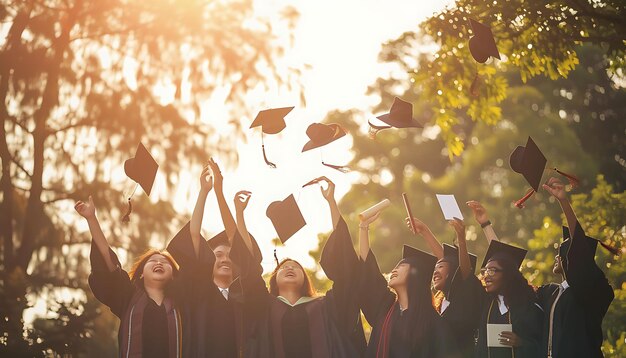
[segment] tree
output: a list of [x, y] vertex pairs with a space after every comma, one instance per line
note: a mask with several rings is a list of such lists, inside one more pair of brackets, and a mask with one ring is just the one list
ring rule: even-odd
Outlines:
[[[75, 229], [71, 202], [93, 194], [112, 245], [125, 248], [131, 257], [158, 242], [163, 247], [169, 233], [175, 232], [180, 221], [168, 200], [172, 195], [168, 189], [154, 205], [146, 197], [134, 196], [135, 211], [142, 219], [125, 228], [119, 225], [120, 210], [130, 187], [114, 178], [124, 159], [131, 158], [138, 141], [151, 149], [160, 165], [160, 180], [170, 187], [177, 182], [180, 169], [197, 167], [207, 159], [207, 153], [221, 153], [223, 158], [236, 162], [232, 135], [240, 132], [239, 120], [222, 118], [228, 131], [219, 131], [201, 120], [201, 104], [217, 92], [225, 91], [230, 115], [237, 118], [247, 114], [243, 98], [248, 90], [264, 83], [283, 83], [298, 72], [286, 72], [273, 67], [273, 61], [285, 48], [274, 36], [269, 21], [254, 16], [251, 0], [216, 1], [149, 1], [29, 0], [0, 4], [0, 17], [7, 32], [0, 51], [0, 157], [2, 164], [0, 217], [2, 306], [9, 308], [1, 322], [0, 350], [12, 356], [42, 354], [33, 342], [53, 338], [49, 336], [24, 338], [23, 311], [45, 287], [85, 288], [87, 267], [84, 256], [90, 240]], [[286, 9], [283, 19], [291, 24], [298, 17], [294, 9]], [[30, 335], [51, 331], [40, 323]], [[42, 346], [55, 348], [48, 342]]]
[[[464, 118], [491, 124], [497, 123], [501, 118], [500, 104], [505, 97], [508, 82], [501, 73], [509, 68], [516, 69], [523, 82], [542, 74], [553, 80], [567, 77], [579, 62], [577, 46], [590, 43], [601, 46], [606, 56], [610, 73], [617, 76], [624, 76], [626, 48], [626, 26], [623, 19], [626, 15], [626, 5], [621, 0], [595, 1], [590, 0], [529, 2], [521, 0], [488, 2], [475, 0], [457, 0], [454, 5], [428, 19], [420, 25], [420, 33], [406, 33], [395, 42], [402, 42], [405, 54], [409, 54], [429, 40], [439, 47], [433, 54], [420, 56], [416, 67], [405, 69], [413, 72], [412, 80], [426, 101], [431, 103], [434, 122], [440, 127], [451, 157], [462, 153], [465, 144], [457, 134], [455, 126]], [[500, 53], [504, 56], [503, 61], [484, 65], [477, 64], [470, 55], [468, 43], [470, 31], [468, 22], [472, 18], [491, 27]]]

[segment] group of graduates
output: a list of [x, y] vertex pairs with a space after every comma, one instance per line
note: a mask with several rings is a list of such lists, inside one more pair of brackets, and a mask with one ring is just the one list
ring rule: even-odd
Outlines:
[[[200, 177], [201, 188], [191, 219], [170, 242], [166, 251], [152, 249], [140, 257], [128, 272], [124, 271], [101, 230], [92, 198], [75, 203], [75, 210], [86, 219], [92, 236], [90, 286], [95, 296], [119, 318], [119, 353], [121, 357], [261, 357], [294, 358], [371, 357], [382, 358], [411, 357], [433, 358], [446, 357], [530, 358], [545, 357], [602, 357], [602, 320], [615, 295], [604, 274], [594, 261], [597, 240], [586, 236], [568, 200], [565, 186], [556, 178], [550, 178], [542, 187], [560, 203], [567, 222], [554, 264], [554, 273], [562, 277], [562, 282], [533, 288], [518, 270], [527, 251], [499, 241], [483, 206], [474, 200], [467, 203], [490, 244], [479, 273], [475, 275], [476, 257], [467, 251], [464, 223], [458, 219], [449, 221], [456, 234], [457, 246], [441, 245], [426, 225], [417, 218], [407, 217], [408, 232], [425, 240], [432, 254], [404, 245], [401, 259], [387, 280], [380, 270], [369, 242], [369, 229], [379, 214], [359, 221], [358, 249], [354, 248], [349, 231], [334, 198], [334, 184], [324, 176], [316, 179], [330, 210], [333, 230], [324, 247], [319, 264], [333, 285], [324, 295], [316, 293], [302, 265], [291, 258], [278, 262], [267, 283], [263, 280], [262, 256], [257, 243], [246, 227], [244, 213], [252, 194], [243, 190], [234, 195], [235, 217], [231, 213], [223, 192], [223, 178], [219, 166], [211, 159]], [[209, 240], [202, 238], [201, 227], [207, 197], [212, 190], [215, 194], [225, 230]], [[511, 330], [499, 332], [497, 346], [488, 343], [488, 325], [511, 324]], [[370, 337], [366, 341], [360, 312], [373, 328]]]

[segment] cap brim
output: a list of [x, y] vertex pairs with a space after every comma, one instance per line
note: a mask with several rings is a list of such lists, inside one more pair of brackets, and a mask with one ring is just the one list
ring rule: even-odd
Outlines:
[[302, 152], [306, 152], [306, 151], [324, 146], [331, 143], [340, 138], [346, 135], [346, 132], [342, 129], [335, 131], [334, 135], [332, 137], [319, 141], [313, 141], [311, 138], [303, 147]]
[[527, 250], [515, 246], [509, 245], [497, 240], [491, 240], [481, 267], [485, 267], [486, 265], [491, 259], [499, 257], [504, 257], [509, 260], [511, 260], [514, 265], [519, 268], [521, 265], [527, 253]]

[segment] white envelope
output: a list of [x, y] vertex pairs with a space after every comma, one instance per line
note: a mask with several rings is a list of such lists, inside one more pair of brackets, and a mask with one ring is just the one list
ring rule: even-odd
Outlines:
[[436, 196], [443, 213], [446, 220], [453, 220], [455, 216], [463, 221], [463, 216], [455, 198], [454, 195], [436, 194]]
[[512, 332], [512, 324], [487, 324], [487, 347], [510, 347], [500, 343], [500, 334], [505, 331]]

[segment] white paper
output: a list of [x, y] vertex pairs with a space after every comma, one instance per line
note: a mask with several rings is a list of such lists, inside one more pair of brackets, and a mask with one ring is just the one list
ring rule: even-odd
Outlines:
[[442, 210], [446, 220], [453, 220], [455, 217], [463, 220], [463, 216], [454, 196], [455, 195], [436, 194], [437, 199]]
[[501, 332], [507, 331], [508, 332], [512, 332], [512, 324], [487, 324], [487, 347], [511, 347], [500, 343], [500, 336]]

